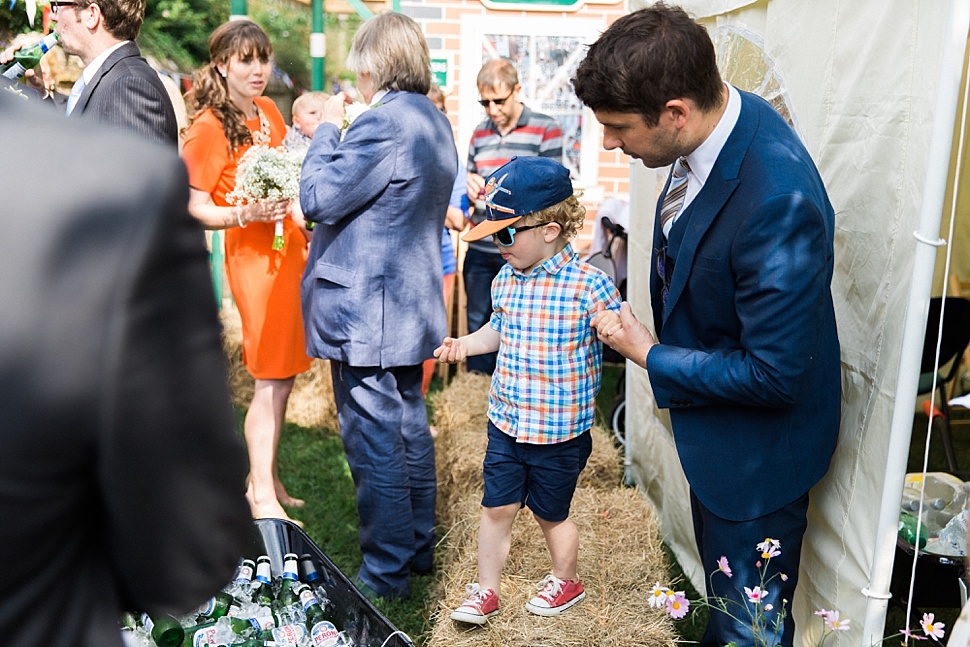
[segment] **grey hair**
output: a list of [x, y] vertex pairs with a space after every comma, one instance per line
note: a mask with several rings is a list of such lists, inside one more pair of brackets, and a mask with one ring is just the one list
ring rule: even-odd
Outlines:
[[373, 17], [364, 22], [355, 35], [347, 60], [347, 67], [358, 74], [366, 72], [370, 74], [375, 90], [405, 91], [426, 94], [431, 87], [430, 55], [426, 40], [418, 24], [411, 18], [401, 13], [387, 12]]

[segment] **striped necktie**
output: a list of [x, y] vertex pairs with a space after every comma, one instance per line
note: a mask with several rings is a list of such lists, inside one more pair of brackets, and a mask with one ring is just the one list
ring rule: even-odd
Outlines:
[[83, 73], [76, 81], [71, 90], [66, 107], [66, 114], [69, 115], [71, 114], [86, 86], [86, 84]]
[[667, 237], [676, 215], [681, 209], [684, 203], [687, 190], [689, 166], [685, 157], [679, 157], [674, 164], [668, 189], [661, 206], [660, 218], [663, 235]]

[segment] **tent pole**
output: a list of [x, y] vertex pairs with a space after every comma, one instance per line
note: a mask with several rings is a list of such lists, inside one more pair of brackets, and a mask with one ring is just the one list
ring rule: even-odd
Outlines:
[[890, 437], [869, 585], [863, 592], [868, 598], [862, 646], [877, 645], [883, 639], [901, 499], [912, 432], [914, 409], [928, 306], [932, 285], [942, 215], [946, 191], [954, 128], [970, 20], [970, 4], [963, 0], [949, 0], [940, 73], [918, 228], [913, 234], [917, 242], [906, 315], [890, 432]]

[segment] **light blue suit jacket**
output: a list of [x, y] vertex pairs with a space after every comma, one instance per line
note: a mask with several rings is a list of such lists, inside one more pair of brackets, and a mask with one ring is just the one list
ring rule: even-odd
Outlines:
[[315, 357], [338, 360], [354, 366], [387, 368], [416, 365], [429, 358], [446, 334], [442, 287], [441, 233], [458, 162], [450, 122], [423, 94], [391, 91], [377, 105], [361, 115], [350, 125], [342, 142], [337, 127], [325, 123], [317, 129], [304, 162], [301, 178], [301, 205], [308, 221], [316, 222], [302, 285], [302, 303], [308, 355]]
[[840, 350], [832, 299], [834, 212], [814, 163], [795, 133], [770, 105], [756, 96], [743, 92], [740, 118], [718, 157], [707, 182], [670, 231], [670, 250], [676, 254], [666, 307], [662, 302], [656, 255], [665, 242], [658, 226], [655, 230], [651, 282], [654, 319], [661, 344], [648, 351], [647, 367], [658, 407], [669, 408], [675, 441], [689, 484], [702, 503], [720, 517], [737, 521], [749, 520], [779, 509], [806, 493], [827, 471], [838, 435], [841, 406]]

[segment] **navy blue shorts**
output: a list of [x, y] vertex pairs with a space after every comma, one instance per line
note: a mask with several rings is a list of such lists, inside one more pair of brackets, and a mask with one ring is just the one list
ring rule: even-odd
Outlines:
[[504, 433], [488, 422], [488, 443], [484, 463], [484, 495], [482, 501], [483, 507], [492, 508], [513, 504], [527, 505], [537, 517], [546, 521], [559, 522], [568, 518], [570, 505], [580, 473], [584, 468], [591, 453], [592, 445], [591, 435], [588, 431], [573, 439], [560, 443], [541, 445], [516, 442], [515, 438]]

